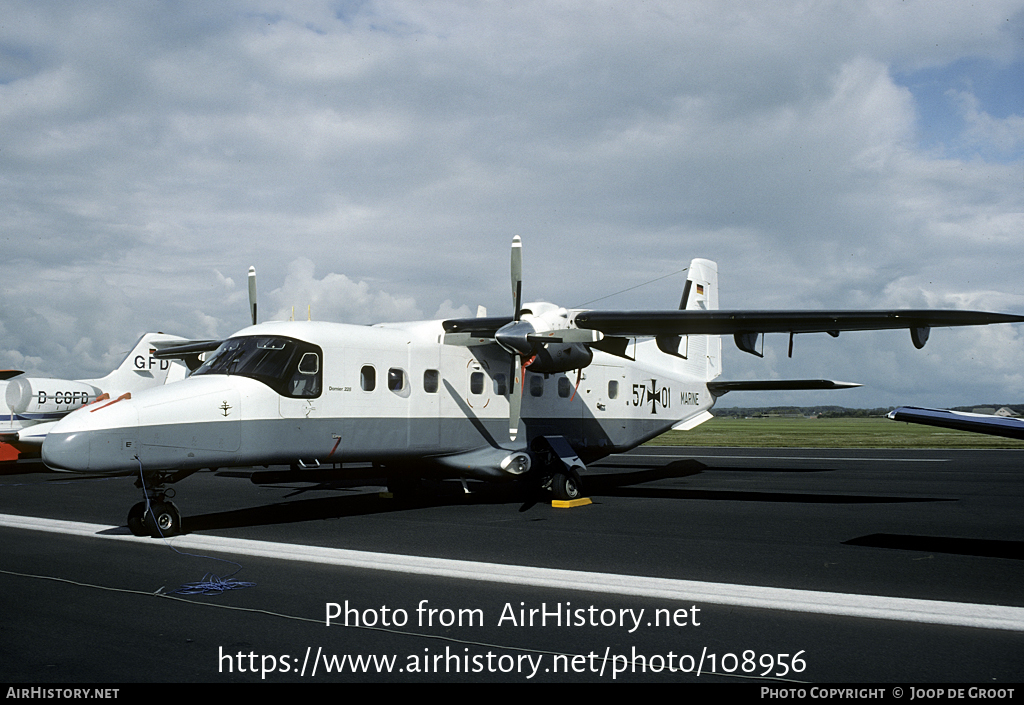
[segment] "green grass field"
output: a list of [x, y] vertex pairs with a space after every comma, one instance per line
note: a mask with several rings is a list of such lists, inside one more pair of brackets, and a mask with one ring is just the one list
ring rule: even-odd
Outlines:
[[1024, 441], [914, 424], [900, 423], [882, 418], [854, 419], [780, 418], [779, 417], [742, 419], [730, 418], [715, 418], [690, 431], [667, 433], [649, 442], [648, 445], [708, 446], [719, 447], [796, 447], [819, 448], [1015, 448], [1024, 449]]

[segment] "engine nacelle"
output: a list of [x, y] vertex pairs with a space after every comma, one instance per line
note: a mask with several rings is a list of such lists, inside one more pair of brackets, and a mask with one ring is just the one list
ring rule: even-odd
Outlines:
[[533, 463], [533, 458], [529, 452], [489, 447], [455, 455], [436, 458], [437, 463], [450, 469], [453, 475], [480, 480], [510, 480], [529, 471]]
[[548, 344], [541, 347], [537, 353], [536, 358], [526, 367], [529, 371], [539, 373], [551, 373], [566, 372], [586, 367], [593, 361], [593, 353], [588, 346], [582, 344], [574, 343], [572, 344]]
[[100, 391], [94, 386], [81, 382], [69, 380], [49, 378], [29, 378], [21, 377], [9, 381], [6, 392], [6, 405], [13, 413], [43, 420], [48, 416], [64, 414], [81, 407], [95, 400]]

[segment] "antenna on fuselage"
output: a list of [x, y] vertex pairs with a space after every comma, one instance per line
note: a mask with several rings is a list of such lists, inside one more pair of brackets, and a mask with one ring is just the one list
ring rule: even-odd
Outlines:
[[257, 298], [256, 275], [256, 271], [254, 266], [250, 266], [248, 274], [248, 295], [252, 324], [256, 326], [257, 320]]

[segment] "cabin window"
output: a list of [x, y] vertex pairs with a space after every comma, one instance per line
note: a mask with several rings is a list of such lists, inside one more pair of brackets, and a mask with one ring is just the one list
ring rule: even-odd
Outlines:
[[369, 392], [374, 390], [376, 385], [376, 375], [375, 368], [371, 365], [362, 366], [360, 373], [360, 385], [362, 390]]
[[399, 368], [390, 368], [388, 372], [388, 387], [390, 391], [399, 392], [405, 388], [405, 371]]
[[439, 386], [439, 374], [438, 370], [431, 369], [427, 369], [424, 373], [423, 383], [424, 391], [432, 394], [437, 393]]
[[531, 396], [535, 397], [539, 397], [543, 395], [544, 387], [544, 377], [540, 375], [534, 374], [529, 377], [530, 382], [529, 389]]
[[611, 380], [608, 384], [608, 395], [609, 399], [617, 399], [619, 391], [619, 382], [616, 380]]
[[501, 373], [494, 375], [493, 382], [493, 387], [495, 395], [504, 396], [507, 394], [506, 375]]
[[479, 395], [483, 393], [484, 389], [484, 378], [485, 376], [483, 372], [476, 371], [471, 374], [470, 381], [470, 390], [472, 394]]
[[568, 378], [564, 376], [558, 378], [557, 389], [559, 397], [564, 398], [569, 398], [572, 391], [572, 386]]

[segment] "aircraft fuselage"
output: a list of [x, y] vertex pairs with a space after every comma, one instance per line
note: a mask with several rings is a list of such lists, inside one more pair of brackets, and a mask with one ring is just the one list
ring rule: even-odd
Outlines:
[[[43, 447], [43, 459], [50, 467], [69, 471], [113, 473], [137, 470], [168, 472], [214, 467], [278, 464], [316, 465], [370, 460], [386, 466], [416, 465], [424, 474], [434, 473], [492, 480], [506, 476], [499, 461], [513, 451], [530, 449], [532, 440], [542, 436], [563, 436], [585, 462], [631, 448], [681, 422], [703, 415], [714, 403], [703, 374], [684, 374], [673, 359], [657, 352], [653, 340], [634, 344], [635, 363], [597, 351], [577, 383], [577, 372], [526, 375], [523, 396], [524, 431], [513, 443], [508, 436], [510, 367], [508, 354], [496, 345], [465, 347], [442, 344], [444, 333], [440, 320], [370, 327], [320, 322], [267, 322], [239, 331], [188, 379], [107, 404], [96, 404], [69, 415], [51, 430]], [[704, 351], [694, 349], [693, 358], [703, 360]]]

